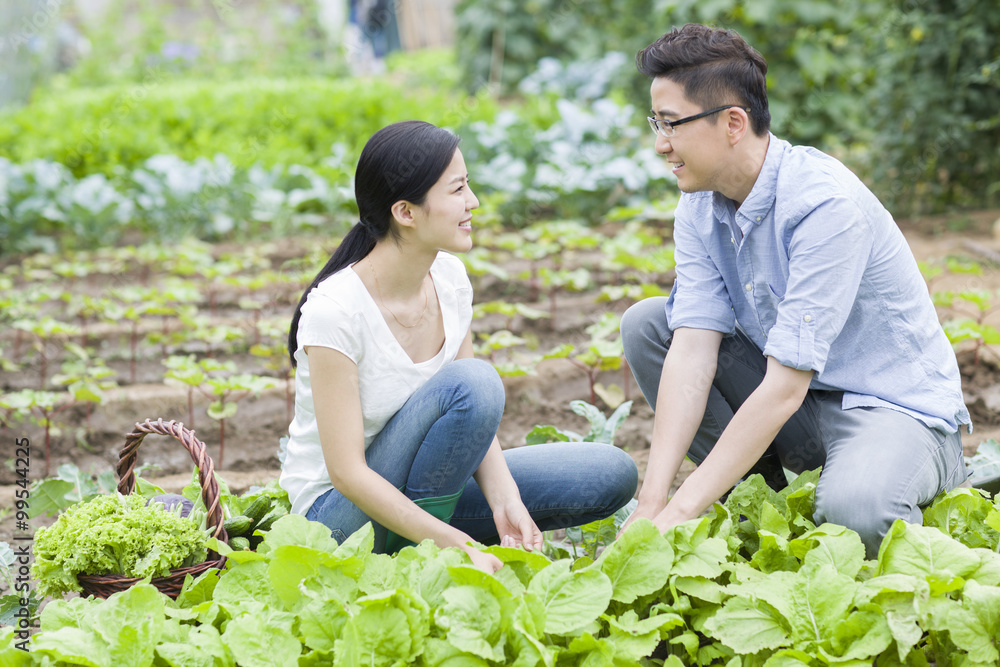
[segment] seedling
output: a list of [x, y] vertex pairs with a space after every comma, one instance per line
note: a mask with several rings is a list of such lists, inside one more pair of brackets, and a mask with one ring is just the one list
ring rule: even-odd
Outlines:
[[49, 362], [48, 345], [54, 338], [75, 335], [79, 332], [77, 327], [56, 320], [48, 315], [36, 320], [19, 320], [12, 323], [13, 328], [30, 333], [34, 338], [34, 347], [38, 354], [40, 362], [39, 373], [39, 388], [44, 390], [47, 383], [48, 367]]
[[168, 368], [164, 376], [167, 383], [176, 382], [186, 387], [188, 414], [187, 427], [194, 430], [193, 392], [205, 383], [208, 377], [208, 373], [218, 371], [234, 370], [234, 366], [230, 364], [225, 364], [210, 358], [197, 361], [194, 354], [185, 356], [173, 355], [162, 362]]
[[549, 326], [554, 329], [556, 320], [557, 294], [562, 287], [575, 291], [582, 291], [588, 289], [591, 285], [591, 273], [589, 269], [581, 267], [572, 270], [564, 269], [551, 269], [547, 267], [542, 267], [537, 270], [536, 278], [540, 284], [548, 289], [549, 305]]
[[69, 315], [76, 317], [79, 323], [80, 337], [80, 345], [86, 347], [89, 341], [89, 325], [92, 320], [101, 319], [110, 303], [110, 299], [103, 297], [94, 297], [90, 295], [67, 291], [60, 296], [66, 304]]
[[607, 417], [595, 406], [580, 400], [570, 401], [570, 407], [574, 413], [586, 418], [590, 425], [590, 430], [586, 435], [549, 425], [541, 426], [535, 426], [526, 436], [526, 443], [530, 445], [559, 441], [578, 442], [599, 442], [613, 445], [616, 434], [630, 413], [632, 401], [625, 402], [616, 408], [611, 415]]
[[74, 463], [64, 463], [58, 467], [56, 475], [36, 482], [32, 486], [30, 494], [30, 508], [26, 509], [28, 518], [32, 518], [43, 515], [55, 516], [75, 503], [88, 500], [100, 495], [115, 492], [117, 485], [116, 473], [112, 470], [107, 470], [96, 476], [83, 474]]
[[[599, 372], [617, 370], [625, 367], [626, 373], [625, 390], [622, 395], [627, 399], [628, 383], [623, 351], [620, 336], [611, 341], [606, 338], [619, 332], [620, 316], [613, 313], [604, 313], [599, 321], [589, 326], [584, 330], [592, 336], [587, 346], [581, 349], [566, 343], [554, 348], [544, 355], [543, 359], [565, 358], [587, 374], [591, 404], [596, 402], [597, 397], [596, 382]], [[615, 392], [608, 392], [609, 398]], [[614, 401], [606, 401], [610, 404]]]
[[[488, 356], [491, 363], [501, 376], [514, 377], [534, 374], [538, 359], [533, 358], [523, 363], [515, 360], [510, 352], [511, 349], [529, 343], [527, 339], [518, 336], [507, 330], [501, 330], [488, 334], [479, 333], [481, 341], [475, 348], [475, 354]], [[502, 350], [507, 352], [507, 361], [500, 361], [498, 353]]]
[[529, 270], [518, 277], [527, 280], [529, 288], [529, 301], [536, 302], [540, 299], [541, 285], [539, 278], [540, 261], [560, 251], [560, 246], [550, 241], [525, 243], [515, 249], [514, 253], [517, 258], [529, 260]]
[[505, 330], [512, 330], [515, 317], [520, 316], [526, 319], [533, 320], [550, 317], [550, 315], [543, 311], [533, 308], [522, 303], [512, 303], [501, 300], [487, 302], [473, 305], [473, 319], [482, 318], [484, 315], [494, 313], [499, 314], [506, 318]]
[[232, 344], [245, 338], [246, 332], [241, 328], [223, 324], [212, 325], [208, 317], [201, 315], [190, 315], [181, 313], [180, 318], [183, 325], [181, 332], [186, 340], [205, 344], [207, 356], [212, 357], [217, 353], [231, 348]]
[[251, 355], [264, 359], [267, 368], [278, 373], [285, 380], [286, 408], [286, 421], [291, 422], [293, 414], [294, 398], [294, 389], [293, 380], [296, 370], [291, 366], [284, 337], [286, 330], [287, 323], [283, 317], [279, 320], [261, 320], [257, 326], [257, 331], [269, 342], [256, 344], [249, 349]]
[[[2, 588], [6, 593], [0, 596], [0, 627], [17, 627], [20, 622], [26, 623], [27, 627], [37, 627], [38, 615], [38, 609], [42, 601], [34, 587], [30, 587], [25, 594], [23, 579], [15, 579], [14, 573], [17, 569], [15, 565], [16, 557], [14, 551], [7, 542], [0, 542], [0, 576], [4, 584]], [[23, 500], [17, 500], [18, 504], [23, 503], [28, 504]]]
[[276, 386], [280, 383], [276, 378], [249, 374], [240, 374], [218, 378], [209, 377], [206, 381], [210, 391], [201, 390], [204, 394], [218, 397], [210, 406], [207, 412], [208, 416], [220, 422], [220, 445], [218, 461], [218, 468], [223, 469], [226, 420], [234, 416], [238, 409], [238, 402], [251, 395], [258, 396], [262, 391]]
[[492, 275], [502, 281], [506, 281], [510, 278], [507, 271], [492, 261], [492, 253], [488, 248], [476, 247], [470, 251], [459, 256], [465, 265], [467, 271], [470, 276]]
[[19, 391], [0, 396], [0, 408], [4, 408], [18, 420], [28, 419], [44, 429], [45, 464], [44, 475], [48, 477], [50, 466], [50, 445], [51, 435], [60, 433], [55, 424], [53, 418], [72, 404], [72, 397], [66, 392], [37, 391], [29, 389]]
[[[984, 322], [986, 317], [1000, 308], [1000, 304], [992, 301], [995, 295], [991, 292], [983, 290], [968, 290], [957, 293], [935, 293], [935, 305], [946, 305], [957, 312], [968, 314], [972, 310], [971, 317], [945, 322], [944, 329], [953, 347], [965, 341], [972, 341], [974, 345], [974, 367], [978, 367], [981, 350], [986, 349], [999, 358], [996, 352], [985, 346], [1000, 344], [1000, 332], [995, 327]], [[970, 309], [970, 304], [974, 309]]]
[[65, 349], [77, 358], [64, 362], [61, 367], [62, 373], [53, 377], [53, 382], [65, 386], [75, 402], [85, 404], [85, 415], [86, 433], [90, 434], [92, 409], [93, 405], [102, 403], [106, 397], [105, 391], [118, 386], [112, 378], [117, 374], [114, 370], [107, 367], [103, 359], [92, 357], [88, 350], [68, 341]]
[[623, 302], [627, 304], [635, 303], [643, 299], [658, 296], [668, 296], [670, 291], [654, 283], [643, 283], [637, 284], [607, 285], [603, 286], [596, 302], [609, 302], [616, 303]]

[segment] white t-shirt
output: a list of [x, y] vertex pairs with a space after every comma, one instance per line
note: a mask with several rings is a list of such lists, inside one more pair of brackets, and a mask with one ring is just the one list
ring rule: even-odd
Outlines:
[[294, 513], [304, 514], [319, 496], [333, 488], [324, 459], [315, 414], [308, 357], [303, 348], [307, 346], [328, 347], [339, 351], [357, 364], [366, 449], [386, 424], [412, 394], [445, 364], [454, 360], [470, 328], [472, 316], [472, 289], [463, 263], [455, 256], [440, 251], [430, 270], [442, 314], [445, 342], [436, 357], [421, 363], [414, 363], [393, 335], [374, 300], [355, 271], [349, 266], [325, 279], [310, 292], [302, 308], [297, 335], [295, 390], [295, 415], [281, 453], [283, 460], [279, 483], [288, 492]]

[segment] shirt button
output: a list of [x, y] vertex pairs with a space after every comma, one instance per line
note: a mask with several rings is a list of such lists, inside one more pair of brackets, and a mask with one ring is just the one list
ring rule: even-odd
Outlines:
[[735, 240], [732, 236], [731, 239], [731, 243], [735, 244]]
[[803, 319], [807, 323], [812, 321], [812, 317], [809, 315], [805, 315]]
[[762, 220], [762, 216], [757, 216], [756, 219], [756, 221], [760, 222]]
[[748, 291], [752, 290], [752, 285], [751, 283], [747, 283], [744, 288]]

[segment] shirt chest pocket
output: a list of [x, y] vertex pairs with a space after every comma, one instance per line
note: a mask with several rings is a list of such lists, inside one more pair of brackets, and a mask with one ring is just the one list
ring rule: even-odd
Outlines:
[[764, 337], [776, 323], [778, 306], [784, 299], [784, 285], [773, 286], [768, 281], [761, 281], [753, 291], [753, 299], [754, 305]]

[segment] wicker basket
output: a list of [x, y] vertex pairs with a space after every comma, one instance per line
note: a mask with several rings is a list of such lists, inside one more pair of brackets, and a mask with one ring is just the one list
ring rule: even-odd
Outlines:
[[[173, 436], [187, 449], [198, 469], [203, 501], [207, 511], [207, 526], [214, 529], [212, 536], [224, 542], [228, 539], [224, 526], [224, 513], [219, 499], [220, 489], [214, 474], [214, 464], [206, 452], [206, 445], [195, 437], [195, 433], [174, 420], [164, 423], [162, 419], [152, 422], [148, 419], [142, 423], [136, 423], [134, 431], [126, 435], [126, 443], [120, 453], [120, 459], [117, 469], [119, 478], [118, 491], [124, 495], [131, 494], [135, 489], [136, 481], [134, 470], [138, 448], [146, 435], [150, 433]], [[175, 599], [180, 592], [187, 574], [196, 577], [209, 569], [222, 567], [226, 559], [213, 551], [209, 551], [207, 561], [191, 566], [173, 569], [169, 575], [150, 579], [152, 583], [158, 590]], [[144, 579], [119, 575], [81, 575], [77, 578], [85, 593], [104, 599], [115, 593], [125, 590]]]

